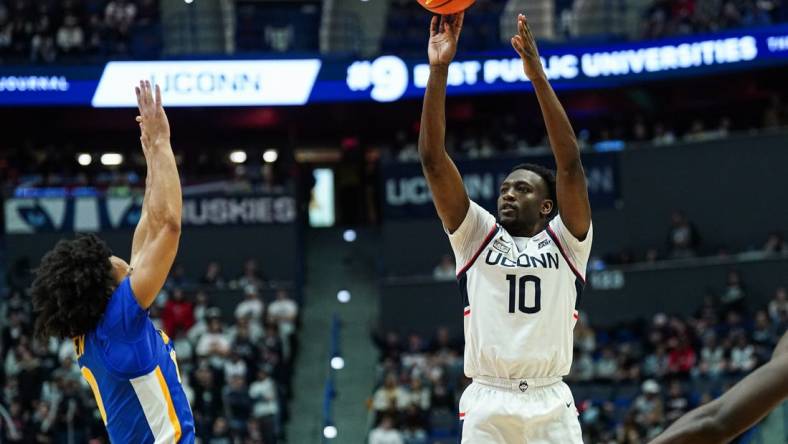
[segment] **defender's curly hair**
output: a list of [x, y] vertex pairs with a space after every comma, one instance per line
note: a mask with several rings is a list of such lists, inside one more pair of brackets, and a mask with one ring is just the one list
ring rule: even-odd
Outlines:
[[530, 171], [540, 176], [544, 180], [547, 187], [548, 196], [553, 202], [552, 210], [548, 216], [548, 220], [552, 218], [558, 213], [558, 199], [556, 187], [556, 180], [555, 171], [540, 165], [529, 163], [524, 163], [514, 167], [511, 172], [519, 170], [525, 170]]
[[70, 338], [86, 334], [96, 327], [117, 284], [113, 276], [113, 268], [110, 261], [112, 254], [107, 244], [95, 235], [81, 235], [73, 239], [60, 241], [42, 258], [40, 266], [35, 272], [35, 278], [31, 288], [33, 310], [36, 316], [35, 333], [38, 338], [45, 339], [52, 336], [59, 338]]

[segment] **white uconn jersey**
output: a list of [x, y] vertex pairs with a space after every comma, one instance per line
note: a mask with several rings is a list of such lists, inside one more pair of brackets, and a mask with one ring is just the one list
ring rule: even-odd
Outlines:
[[515, 238], [497, 223], [494, 216], [472, 201], [465, 219], [457, 230], [449, 236], [456, 258], [458, 279], [464, 306], [464, 322], [465, 344], [464, 370], [467, 377], [487, 376], [506, 379], [560, 377], [568, 374], [572, 363], [573, 343], [573, 329], [577, 320], [576, 301], [583, 289], [586, 267], [592, 242], [592, 228], [582, 242], [574, 238], [557, 215], [544, 230], [531, 238]]

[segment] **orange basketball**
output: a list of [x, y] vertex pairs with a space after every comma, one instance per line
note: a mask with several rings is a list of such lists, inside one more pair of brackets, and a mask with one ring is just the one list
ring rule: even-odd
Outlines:
[[459, 13], [469, 8], [476, 0], [418, 0], [419, 4], [431, 12], [440, 15], [447, 15]]

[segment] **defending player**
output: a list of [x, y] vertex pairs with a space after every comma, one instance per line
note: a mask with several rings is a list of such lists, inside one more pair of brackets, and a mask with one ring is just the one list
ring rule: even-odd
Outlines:
[[37, 315], [36, 332], [39, 337], [73, 338], [81, 372], [91, 388], [111, 441], [115, 443], [193, 443], [195, 439], [193, 416], [181, 384], [173, 345], [165, 334], [155, 329], [148, 315], [148, 310], [162, 287], [176, 255], [180, 236], [182, 200], [179, 176], [171, 146], [169, 122], [162, 107], [160, 89], [156, 86], [155, 99], [149, 82], [141, 82], [136, 91], [140, 115], [141, 141], [147, 164], [147, 181], [141, 217], [132, 242], [131, 265], [112, 255], [107, 245], [96, 236], [82, 236], [72, 240], [62, 240], [43, 258], [32, 287], [33, 306]]
[[498, 201], [498, 220], [468, 198], [457, 168], [445, 150], [445, 102], [448, 68], [455, 54], [463, 20], [463, 14], [432, 20], [428, 50], [430, 74], [424, 100], [419, 148], [423, 170], [430, 187], [438, 214], [447, 232], [456, 257], [457, 275], [464, 304], [465, 374], [474, 380], [461, 397], [459, 416], [463, 420], [462, 443], [582, 443], [581, 431], [571, 391], [561, 378], [570, 371], [573, 348], [573, 330], [577, 316], [575, 306], [583, 287], [585, 271], [592, 241], [591, 213], [585, 177], [574, 132], [544, 72], [533, 37], [523, 14], [518, 17], [518, 35], [512, 38], [512, 45], [522, 58], [525, 73], [532, 83], [543, 115], [557, 167], [556, 172], [534, 165], [516, 166], [502, 184]]
[[750, 374], [719, 398], [688, 413], [681, 417], [664, 432], [654, 440], [650, 444], [692, 444], [696, 443], [721, 444], [729, 442], [759, 421], [788, 397], [788, 384], [785, 379], [788, 374], [788, 333], [785, 333], [775, 349], [771, 361]]

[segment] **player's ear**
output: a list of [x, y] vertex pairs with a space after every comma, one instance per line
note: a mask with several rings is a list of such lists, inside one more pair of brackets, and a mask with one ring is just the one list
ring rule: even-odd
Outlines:
[[545, 217], [549, 216], [552, 212], [554, 207], [554, 201], [550, 199], [546, 199], [542, 201], [541, 212]]

